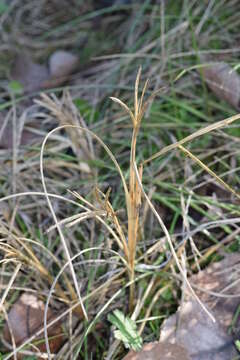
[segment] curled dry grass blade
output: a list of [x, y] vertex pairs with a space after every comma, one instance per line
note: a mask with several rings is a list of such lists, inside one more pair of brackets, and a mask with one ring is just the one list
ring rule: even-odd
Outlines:
[[[59, 221], [57, 219], [51, 204], [50, 199], [48, 195], [46, 185], [44, 180], [43, 167], [43, 157], [44, 149], [47, 139], [56, 131], [60, 130], [64, 128], [76, 128], [91, 135], [94, 138], [101, 144], [108, 154], [112, 160], [116, 168], [117, 169], [122, 180], [123, 186], [125, 191], [125, 195], [128, 203], [129, 194], [127, 186], [125, 181], [124, 176], [118, 163], [111, 151], [99, 137], [91, 131], [87, 129], [80, 126], [70, 125], [64, 125], [54, 129], [46, 136], [42, 146], [41, 153], [41, 173], [42, 179], [44, 186], [44, 191], [47, 198], [49, 206], [51, 210], [55, 223], [55, 225], [58, 230], [64, 246], [67, 256], [68, 263], [72, 270], [73, 279], [75, 279], [75, 289], [77, 292], [80, 303], [80, 308], [81, 306], [80, 312], [84, 313], [84, 309], [83, 304], [81, 301], [81, 296], [79, 292], [77, 281], [75, 273], [73, 267], [71, 267], [70, 257], [69, 252], [64, 239], [60, 225]], [[129, 265], [129, 247], [126, 246], [127, 242], [124, 234], [110, 204], [107, 200], [105, 203], [105, 210], [108, 214], [111, 213], [110, 217], [114, 224], [117, 232], [121, 241], [121, 245], [123, 246], [125, 256], [127, 260], [127, 264]], [[71, 293], [72, 300], [76, 300], [76, 296], [72, 288]], [[98, 214], [98, 218], [101, 218], [100, 214]], [[94, 214], [95, 219], [97, 214]]]

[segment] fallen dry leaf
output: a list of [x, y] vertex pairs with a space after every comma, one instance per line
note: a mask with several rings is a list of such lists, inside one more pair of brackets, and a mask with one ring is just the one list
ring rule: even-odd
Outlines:
[[[9, 116], [7, 120], [7, 114], [0, 113], [0, 149], [11, 149], [13, 146], [13, 131], [12, 120]], [[17, 123], [16, 126], [16, 131], [19, 142], [19, 145], [24, 145], [22, 146], [31, 145], [37, 141], [37, 140], [42, 139], [42, 136], [41, 136], [36, 133], [29, 130], [23, 128], [22, 130], [21, 125], [21, 124]]]
[[49, 77], [49, 73], [48, 69], [46, 65], [40, 65], [33, 62], [29, 55], [23, 53], [16, 56], [15, 60], [11, 74], [12, 79], [18, 81], [23, 87], [25, 92], [28, 93], [32, 92], [37, 91], [43, 88], [43, 84]]
[[[234, 344], [234, 338], [239, 338], [240, 333], [239, 328], [239, 318], [234, 327], [236, 331], [234, 335], [230, 335], [227, 331], [232, 321], [235, 312], [240, 302], [238, 279], [240, 267], [240, 254], [227, 254], [224, 260], [213, 264], [206, 269], [191, 277], [190, 281], [194, 287], [197, 294], [215, 318], [216, 322], [213, 322], [196, 301], [191, 300], [189, 294], [179, 309], [177, 313], [165, 321], [161, 332], [160, 341], [166, 341], [179, 344], [185, 347], [193, 360], [224, 360], [234, 358], [237, 354]], [[215, 295], [220, 294], [220, 297]]]
[[[237, 252], [233, 254], [226, 254], [224, 259], [209, 266], [206, 269], [191, 277], [191, 282], [195, 287], [196, 293], [203, 303], [207, 305], [217, 320], [224, 328], [227, 331], [232, 321], [233, 316], [240, 302], [239, 271], [240, 273], [240, 256]], [[235, 325], [240, 328], [240, 318]], [[215, 294], [219, 293], [221, 297], [217, 297]]]
[[49, 66], [34, 63], [30, 56], [26, 54], [21, 54], [17, 55], [12, 69], [11, 75], [12, 79], [18, 81], [22, 85], [25, 92], [28, 93], [35, 92], [40, 90], [47, 89], [62, 85], [66, 82], [73, 71], [75, 70], [78, 63], [78, 57], [69, 52], [61, 50], [58, 50], [51, 55], [49, 59]]
[[[78, 63], [78, 57], [69, 52], [60, 50], [55, 52], [50, 56], [49, 63], [49, 68], [45, 65], [35, 64], [27, 54], [21, 54], [17, 55], [12, 69], [11, 75], [12, 79], [19, 82], [23, 87], [24, 92], [29, 93], [60, 86], [68, 80], [70, 74], [75, 70]], [[13, 147], [13, 138], [12, 121], [8, 120], [5, 124], [4, 114], [0, 113], [0, 148], [9, 149]], [[23, 128], [20, 131], [17, 123], [17, 133], [20, 138], [19, 145], [32, 145], [38, 138], [43, 138], [36, 133]], [[40, 128], [42, 124], [35, 121], [32, 125], [35, 128]], [[86, 170], [89, 171], [89, 166]]]
[[163, 328], [161, 332], [160, 340], [179, 344], [185, 347], [189, 353], [192, 360], [224, 360], [233, 358], [238, 354], [234, 346], [232, 337], [228, 335], [217, 321], [213, 322], [196, 301], [192, 300], [184, 303], [175, 315], [172, 316], [164, 322]]
[[[15, 340], [16, 346], [20, 345], [39, 330], [43, 328], [44, 316], [44, 303], [35, 296], [35, 295], [24, 293], [21, 296], [11, 308], [8, 314], [8, 322], [4, 325], [3, 336], [4, 340], [8, 343], [10, 348], [12, 343], [9, 327], [12, 331], [13, 336]], [[57, 323], [48, 329], [49, 341], [50, 348], [52, 353], [56, 353], [59, 349], [63, 343], [64, 338], [62, 332], [61, 324]], [[29, 350], [33, 351], [36, 347], [42, 352], [46, 351], [45, 341], [35, 344], [35, 347], [30, 346]], [[54, 316], [53, 312], [49, 308], [48, 313], [48, 321], [53, 320]], [[18, 354], [18, 359], [22, 359], [22, 355]], [[41, 338], [44, 338], [42, 334]]]
[[144, 345], [141, 351], [137, 352], [133, 351], [131, 351], [125, 356], [123, 360], [190, 360], [190, 358], [186, 350], [181, 346], [175, 344], [167, 343], [162, 342], [164, 343], [152, 342], [154, 343], [149, 343]]
[[230, 67], [227, 63], [221, 62], [215, 62], [202, 68], [201, 71], [204, 79], [209, 87], [215, 94], [218, 98], [224, 100], [230, 104], [239, 111], [240, 109], [240, 77], [237, 72]]

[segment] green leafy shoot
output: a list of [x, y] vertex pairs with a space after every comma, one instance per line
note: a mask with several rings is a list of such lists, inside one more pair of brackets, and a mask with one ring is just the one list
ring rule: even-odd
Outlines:
[[10, 84], [8, 85], [11, 92], [15, 94], [16, 95], [22, 95], [23, 93], [23, 87], [20, 82], [14, 80], [8, 83]]
[[118, 329], [114, 331], [114, 335], [116, 339], [123, 341], [125, 347], [128, 348], [132, 349], [135, 351], [140, 351], [142, 347], [142, 339], [140, 335], [138, 334], [137, 329], [136, 323], [131, 319], [127, 316], [125, 317], [123, 313], [119, 310], [115, 310], [113, 313], [108, 315], [108, 320]]
[[240, 352], [240, 340], [236, 340], [235, 343], [235, 345], [238, 351]]

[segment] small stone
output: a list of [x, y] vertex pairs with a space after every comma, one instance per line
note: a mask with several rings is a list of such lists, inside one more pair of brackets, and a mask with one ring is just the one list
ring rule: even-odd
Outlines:
[[75, 70], [77, 65], [78, 65], [78, 57], [70, 52], [61, 50], [58, 50], [52, 54], [49, 60], [49, 70], [51, 78], [54, 77], [64, 77], [69, 75]]

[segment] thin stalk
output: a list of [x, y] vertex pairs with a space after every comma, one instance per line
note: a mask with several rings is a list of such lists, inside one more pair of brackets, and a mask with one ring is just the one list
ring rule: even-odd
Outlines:
[[[126, 201], [128, 221], [128, 244], [127, 242], [128, 251], [125, 250], [126, 261], [128, 264], [128, 270], [130, 283], [129, 302], [129, 309], [131, 313], [134, 310], [135, 284], [134, 280], [135, 276], [135, 270], [136, 248], [138, 239], [139, 219], [139, 211], [141, 203], [141, 195], [142, 191], [137, 180], [135, 171], [136, 153], [136, 148], [137, 138], [141, 122], [150, 100], [152, 100], [157, 92], [155, 92], [144, 104], [144, 97], [148, 84], [148, 80], [145, 82], [140, 100], [138, 96], [139, 84], [141, 72], [141, 68], [140, 68], [136, 77], [134, 97], [134, 113], [129, 109], [127, 105], [120, 100], [116, 98], [111, 97], [111, 99], [120, 105], [129, 115], [132, 121], [133, 130], [131, 143], [130, 164], [130, 170], [129, 187], [128, 191], [125, 191], [126, 195]], [[139, 166], [138, 173], [142, 180], [143, 165]]]
[[[139, 130], [141, 119], [141, 111], [143, 96], [141, 96], [140, 104], [138, 98], [138, 91], [139, 81], [141, 73], [141, 68], [140, 68], [137, 75], [135, 86], [135, 90], [134, 117], [132, 139], [131, 143], [130, 166], [129, 193], [128, 216], [128, 236], [129, 258], [129, 278], [131, 282], [130, 288], [129, 299], [129, 308], [131, 313], [134, 309], [135, 287], [134, 279], [135, 275], [135, 268], [136, 248], [138, 232], [139, 220], [139, 209], [140, 205], [139, 198], [139, 187], [136, 178], [134, 167], [135, 162], [136, 158], [136, 149], [137, 137]], [[141, 200], [141, 194], [140, 197]]]
[[136, 251], [137, 234], [139, 215], [136, 202], [136, 179], [133, 167], [136, 155], [136, 139], [137, 137], [136, 128], [134, 128], [133, 132], [131, 149], [130, 166], [130, 173], [129, 190], [128, 225], [128, 235], [129, 257], [129, 264], [130, 272], [129, 277], [132, 282], [130, 286], [130, 290], [129, 305], [130, 311], [132, 311], [134, 307], [134, 295], [135, 291], [134, 278], [134, 271]]

